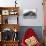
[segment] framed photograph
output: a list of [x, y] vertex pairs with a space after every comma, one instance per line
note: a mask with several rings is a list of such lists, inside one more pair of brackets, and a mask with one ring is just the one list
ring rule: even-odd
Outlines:
[[17, 15], [13, 16], [15, 15], [11, 16], [9, 16], [8, 19], [8, 24], [17, 24]]
[[10, 16], [3, 16], [2, 21], [3, 19], [2, 23], [4, 24], [8, 24], [8, 17]]
[[23, 12], [23, 17], [26, 19], [36, 18], [37, 14], [36, 9], [24, 9]]
[[13, 15], [11, 16], [3, 16], [3, 24], [17, 24], [18, 23], [17, 19], [17, 15]]
[[5, 28], [4, 30], [3, 28], [2, 35], [2, 40], [5, 41], [12, 40], [12, 30], [9, 28]]
[[12, 15], [16, 15], [18, 12], [14, 10], [10, 10], [9, 14]]
[[2, 10], [2, 15], [9, 15], [9, 10]]

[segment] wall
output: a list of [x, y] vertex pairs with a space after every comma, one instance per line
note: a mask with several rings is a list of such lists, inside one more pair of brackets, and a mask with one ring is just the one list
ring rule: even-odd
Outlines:
[[13, 2], [16, 0], [0, 0], [0, 6], [3, 7], [7, 7], [14, 6], [15, 3]]
[[[42, 0], [23, 0], [25, 1], [21, 0], [22, 1], [18, 0], [17, 0], [18, 4], [22, 5], [20, 6], [21, 12], [19, 19], [19, 24], [22, 26], [43, 26], [43, 11]], [[24, 19], [22, 13], [23, 9], [36, 9], [37, 11], [37, 18], [35, 19]], [[3, 6], [1, 7], [6, 6], [14, 6], [16, 4], [14, 2], [15, 0], [14, 1], [12, 0], [7, 1], [9, 0], [0, 0], [0, 6]]]
[[[20, 22], [22, 26], [43, 26], [43, 11], [42, 0], [28, 0], [30, 1], [26, 0], [22, 1], [23, 0], [17, 2], [21, 2], [20, 3], [24, 10], [25, 9], [36, 9], [37, 11], [37, 18], [35, 19], [24, 19], [22, 13], [20, 16]], [[21, 18], [21, 16], [22, 16], [22, 17]]]

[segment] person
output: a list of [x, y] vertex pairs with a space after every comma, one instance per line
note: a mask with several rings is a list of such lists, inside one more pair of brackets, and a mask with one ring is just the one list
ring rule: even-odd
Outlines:
[[21, 46], [41, 46], [41, 45], [38, 39], [37, 40], [37, 35], [36, 34], [32, 28], [28, 28], [30, 29], [27, 29], [25, 33], [23, 38], [22, 39]]

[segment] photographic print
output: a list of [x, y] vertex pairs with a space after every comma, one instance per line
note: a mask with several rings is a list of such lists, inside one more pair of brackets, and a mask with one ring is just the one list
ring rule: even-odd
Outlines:
[[24, 9], [26, 10], [23, 10], [23, 15], [24, 19], [27, 19], [36, 18], [37, 14], [37, 13], [36, 9], [30, 9], [32, 10], [28, 9]]

